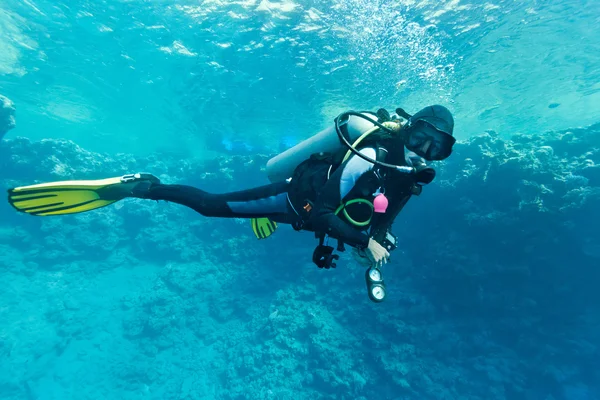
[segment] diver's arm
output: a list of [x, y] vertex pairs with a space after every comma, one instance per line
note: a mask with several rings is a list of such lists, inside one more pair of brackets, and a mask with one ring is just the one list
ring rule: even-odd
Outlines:
[[429, 184], [434, 180], [436, 173], [432, 167], [428, 166], [426, 160], [409, 151], [408, 157], [410, 165], [414, 167], [416, 171], [414, 178], [407, 178], [406, 176], [398, 175], [393, 179], [397, 180], [397, 185], [390, 185], [389, 189], [386, 194], [388, 194], [390, 202], [386, 213], [373, 220], [371, 231], [371, 236], [380, 243], [384, 241], [387, 233], [391, 228], [396, 218], [413, 195], [420, 195], [423, 186]]
[[[393, 248], [385, 247], [385, 240], [388, 232], [391, 232], [391, 228], [397, 216], [408, 201], [411, 196], [407, 195], [398, 201], [391, 201], [385, 214], [381, 215], [380, 218], [374, 219], [371, 231], [371, 241], [373, 241], [387, 251], [387, 257], [383, 259], [386, 261], [390, 257], [390, 253], [395, 249], [395, 243]], [[366, 267], [373, 265], [373, 260], [369, 256], [368, 252], [362, 249], [354, 249], [352, 253], [353, 256], [358, 263]]]
[[398, 215], [402, 210], [412, 195], [408, 194], [396, 201], [391, 201], [385, 214], [382, 215], [380, 219], [375, 220], [371, 229], [371, 237], [379, 243], [381, 244], [385, 240], [387, 232], [390, 231], [393, 224], [395, 220]]
[[334, 213], [335, 209], [319, 207], [318, 211], [316, 210], [316, 214], [311, 218], [312, 226], [316, 232], [321, 232], [325, 233], [331, 237], [338, 239], [351, 246], [354, 247], [363, 249], [368, 247], [370, 237], [366, 234], [361, 232], [342, 220], [336, 215]]

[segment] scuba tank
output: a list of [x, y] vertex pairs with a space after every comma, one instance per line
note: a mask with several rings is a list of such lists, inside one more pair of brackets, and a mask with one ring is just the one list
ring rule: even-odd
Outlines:
[[[335, 153], [341, 149], [344, 144], [339, 140], [335, 125], [327, 128], [278, 155], [270, 159], [267, 163], [266, 170], [269, 180], [274, 183], [290, 178], [293, 174], [296, 167], [305, 160], [309, 159], [312, 154], [319, 153]], [[374, 128], [374, 124], [367, 120], [356, 116], [351, 116], [347, 123], [349, 139], [352, 142], [359, 138], [362, 134]], [[374, 113], [369, 113], [371, 117], [378, 118]]]
[[[272, 183], [280, 182], [289, 178], [293, 175], [296, 167], [309, 158], [314, 154], [330, 153], [335, 154], [344, 149], [348, 150], [342, 162], [346, 160], [352, 153], [368, 161], [381, 166], [392, 168], [404, 173], [410, 173], [414, 172], [412, 168], [384, 163], [368, 158], [356, 150], [357, 145], [372, 133], [379, 132], [392, 136], [397, 135], [401, 128], [400, 120], [391, 120], [389, 113], [381, 108], [377, 113], [366, 111], [357, 112], [353, 111], [344, 112], [335, 118], [334, 125], [323, 130], [321, 132], [272, 158], [267, 163], [266, 168], [267, 176]], [[401, 109], [396, 109], [397, 113], [405, 117], [406, 113]]]

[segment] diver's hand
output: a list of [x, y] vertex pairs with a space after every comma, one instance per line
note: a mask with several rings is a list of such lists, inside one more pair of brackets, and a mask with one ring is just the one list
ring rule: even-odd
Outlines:
[[373, 266], [380, 267], [387, 262], [390, 256], [389, 252], [382, 246], [377, 242], [371, 238], [369, 240], [368, 246], [365, 252], [368, 257], [371, 261]]

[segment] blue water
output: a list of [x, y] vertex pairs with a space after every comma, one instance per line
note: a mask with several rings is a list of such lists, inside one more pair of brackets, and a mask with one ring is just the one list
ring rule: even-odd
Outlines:
[[0, 95], [11, 101], [0, 101], [0, 181], [2, 188], [53, 180], [106, 177], [147, 170], [169, 183], [184, 182], [217, 192], [267, 183], [263, 168], [268, 158], [323, 129], [342, 111], [402, 107], [411, 112], [433, 102], [445, 105], [454, 113], [459, 144], [451, 159], [439, 165], [439, 178], [404, 210], [393, 228], [401, 243], [385, 270], [390, 298], [376, 305], [365, 294], [363, 270], [346, 254], [335, 271], [321, 271], [309, 262], [315, 243], [310, 233], [297, 233], [284, 226], [267, 241], [256, 241], [246, 221], [209, 219], [175, 205], [132, 200], [82, 215], [42, 219], [17, 214], [4, 203], [0, 210], [0, 399], [476, 399], [577, 400], [600, 399], [600, 299], [598, 291], [600, 256], [600, 124], [600, 1], [434, 1], [388, 0], [276, 1], [104, 0], [86, 1], [4, 0], [0, 5]]

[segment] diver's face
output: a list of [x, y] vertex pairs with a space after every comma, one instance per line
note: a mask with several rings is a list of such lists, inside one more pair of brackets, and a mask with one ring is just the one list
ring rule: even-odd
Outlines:
[[455, 140], [452, 136], [437, 130], [430, 124], [424, 121], [418, 121], [408, 129], [408, 139], [405, 147], [429, 161], [442, 160], [448, 157], [451, 153]]

